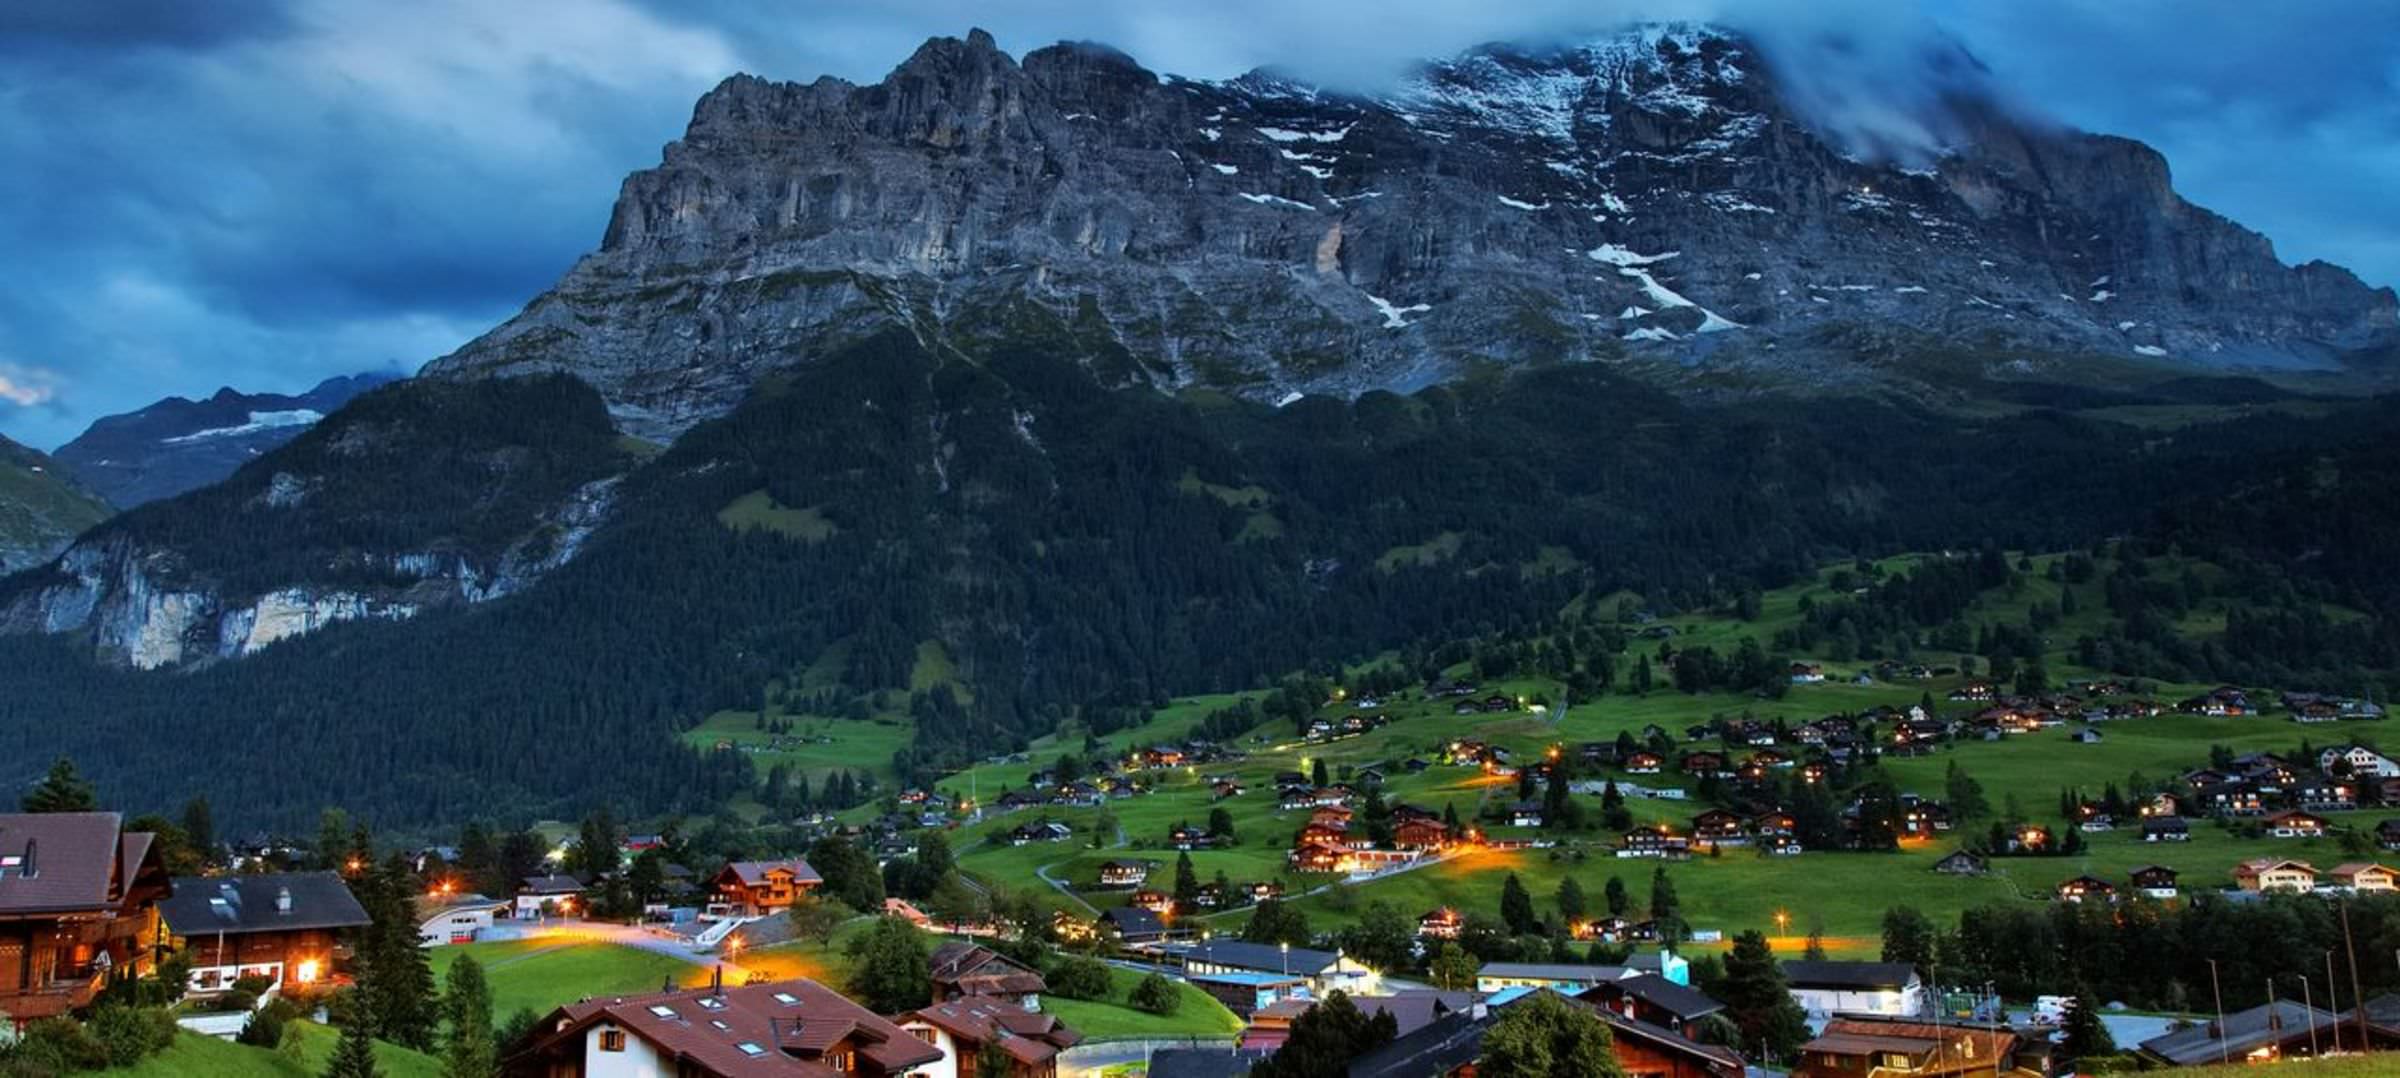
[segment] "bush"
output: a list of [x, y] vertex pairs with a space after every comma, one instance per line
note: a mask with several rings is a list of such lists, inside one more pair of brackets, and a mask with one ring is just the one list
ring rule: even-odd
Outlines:
[[1097, 1000], [1105, 998], [1109, 994], [1111, 983], [1109, 968], [1097, 959], [1085, 957], [1064, 957], [1045, 974], [1049, 990], [1056, 995], [1078, 1000]]
[[1130, 996], [1130, 1002], [1139, 1009], [1157, 1015], [1164, 1016], [1173, 1014], [1179, 1007], [1181, 998], [1173, 983], [1154, 971], [1146, 976], [1136, 985]]
[[281, 1045], [288, 1024], [303, 1014], [300, 1004], [287, 999], [278, 998], [253, 1013], [236, 1038], [239, 1043], [266, 1048], [275, 1048]]
[[53, 1071], [100, 1070], [110, 1066], [109, 1049], [78, 1023], [63, 1016], [37, 1020], [27, 1027], [16, 1048], [15, 1057], [38, 1068], [46, 1068]]
[[86, 1035], [104, 1050], [109, 1064], [118, 1067], [130, 1067], [145, 1056], [165, 1049], [175, 1038], [177, 1027], [171, 1014], [164, 1009], [112, 1005], [98, 1008], [85, 1028]]

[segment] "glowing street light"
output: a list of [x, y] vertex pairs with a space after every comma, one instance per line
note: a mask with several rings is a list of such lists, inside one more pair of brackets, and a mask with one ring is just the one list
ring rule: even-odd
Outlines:
[[1789, 915], [1786, 911], [1779, 910], [1773, 915], [1778, 927], [1779, 934], [1788, 934]]

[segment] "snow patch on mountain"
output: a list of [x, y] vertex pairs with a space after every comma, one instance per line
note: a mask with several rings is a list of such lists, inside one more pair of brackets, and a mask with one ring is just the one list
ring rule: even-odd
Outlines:
[[293, 409], [276, 411], [256, 411], [249, 413], [248, 421], [238, 425], [200, 430], [189, 434], [162, 439], [161, 444], [176, 445], [245, 435], [273, 429], [310, 426], [322, 420], [324, 414], [312, 409]]

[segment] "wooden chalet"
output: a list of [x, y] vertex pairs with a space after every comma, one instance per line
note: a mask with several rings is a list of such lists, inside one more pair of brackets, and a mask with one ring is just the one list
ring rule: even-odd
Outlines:
[[1038, 1010], [1041, 992], [1046, 991], [1046, 982], [1040, 973], [1014, 960], [973, 943], [951, 939], [936, 946], [928, 959], [933, 998], [937, 1003], [968, 997], [994, 997], [1006, 1000], [1024, 1010]]
[[2044, 1078], [2051, 1073], [2048, 1041], [2021, 1036], [2007, 1027], [1948, 1025], [1911, 1021], [1845, 1017], [1832, 1019], [1816, 1037], [1802, 1046], [1802, 1063], [1792, 1072], [1793, 1078], [1858, 1078], [1863, 1075], [1905, 1075], [1938, 1078], [1997, 1075], [2001, 1078]]
[[734, 1078], [764, 1074], [844, 1076], [848, 1078], [897, 1078], [954, 1060], [930, 1039], [918, 1036], [813, 980], [797, 979], [734, 987], [726, 986], [638, 996], [604, 996], [552, 1010], [502, 1062], [505, 1074], [659, 1076], [663, 1078]]
[[[893, 1018], [894, 1024], [943, 1053], [951, 1073], [978, 1078], [1055, 1078], [1060, 1053], [1082, 1041], [1081, 1035], [1052, 1016], [1016, 1008], [987, 997], [967, 997], [937, 1003]], [[981, 1057], [987, 1046], [996, 1046], [1008, 1063], [1004, 1074], [979, 1074]]]
[[349, 934], [370, 924], [369, 916], [338, 873], [323, 871], [284, 874], [175, 879], [171, 895], [160, 902], [159, 911], [167, 944], [194, 957], [187, 989], [205, 994], [227, 990], [243, 976], [263, 977], [272, 985], [311, 985], [329, 980], [350, 953]]
[[770, 861], [740, 861], [728, 863], [713, 879], [712, 886], [718, 900], [738, 914], [756, 916], [790, 908], [805, 894], [823, 882], [818, 873], [801, 858]]
[[0, 1012], [19, 1025], [88, 1006], [112, 977], [146, 974], [151, 967], [151, 944], [161, 938], [156, 906], [171, 890], [151, 833], [122, 831], [121, 815], [111, 812], [0, 814]]
[[2174, 868], [2158, 865], [2145, 865], [2134, 869], [2130, 874], [2131, 883], [2135, 891], [2143, 897], [2164, 900], [2176, 898], [2179, 894], [2178, 873]]

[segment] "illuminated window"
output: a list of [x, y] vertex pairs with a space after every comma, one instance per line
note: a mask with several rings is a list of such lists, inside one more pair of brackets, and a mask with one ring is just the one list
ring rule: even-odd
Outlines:
[[600, 1033], [599, 1044], [602, 1051], [611, 1052], [621, 1052], [625, 1050], [627, 1037], [624, 1031], [615, 1029], [605, 1029]]

